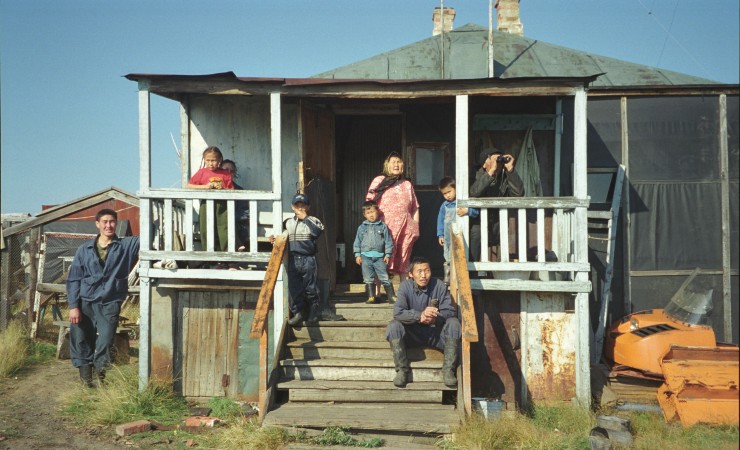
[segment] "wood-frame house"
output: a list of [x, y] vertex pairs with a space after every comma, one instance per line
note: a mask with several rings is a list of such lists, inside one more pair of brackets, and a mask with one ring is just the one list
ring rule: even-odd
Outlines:
[[[519, 297], [526, 319], [517, 333], [527, 351], [522, 358], [521, 381], [516, 380], [517, 393], [508, 392], [512, 400], [550, 398], [590, 403], [587, 300], [590, 287], [586, 235], [586, 89], [595, 77], [409, 81], [238, 78], [229, 73], [204, 76], [127, 75], [139, 84], [141, 178], [140, 189], [142, 225], [163, 224], [153, 232], [164, 237], [162, 248], [155, 248], [149, 226], [142, 226], [142, 248], [140, 256], [141, 312], [140, 382], [145, 386], [151, 375], [173, 375], [181, 380], [183, 394], [192, 397], [223, 395], [255, 400], [254, 391], [247, 392], [232, 380], [251, 378], [240, 373], [245, 324], [256, 314], [258, 292], [267, 274], [268, 251], [260, 243], [267, 228], [278, 229], [299, 181], [320, 178], [345, 185], [335, 191], [360, 195], [390, 149], [403, 149], [404, 156], [441, 149], [437, 156], [451, 163], [441, 172], [426, 173], [420, 158], [410, 164], [419, 179], [455, 173], [460, 203], [482, 208], [485, 214], [511, 215], [519, 220], [502, 220], [502, 261], [468, 262], [457, 271], [518, 272], [545, 274], [537, 280], [506, 280], [473, 277], [469, 285], [483, 297], [505, 292]], [[561, 132], [572, 136], [573, 147], [558, 149], [574, 160], [572, 195], [495, 199], [468, 199], [467, 187], [472, 180], [470, 170], [481, 148], [470, 144], [474, 117], [504, 113], [516, 104], [516, 119], [530, 125], [545, 120], [553, 153]], [[208, 145], [217, 145], [242, 168], [250, 168], [246, 191], [200, 191], [156, 188], [151, 185], [150, 94], [162, 95], [180, 102], [182, 121], [183, 183], [196, 170], [201, 151]], [[234, 225], [229, 228], [229, 251], [224, 253], [198, 250], [193, 235], [194, 202], [205, 201], [210, 216], [214, 201], [226, 201], [230, 217], [234, 219], [236, 199], [250, 202], [250, 240], [248, 253], [237, 252]], [[362, 158], [371, 150], [348, 152], [337, 145], [336, 136], [353, 132], [346, 123], [349, 116], [365, 126], [362, 137], [395, 121], [396, 141], [391, 148], [381, 139], [374, 143], [373, 159]], [[192, 268], [180, 270], [156, 269], [153, 263], [165, 259], [181, 261], [229, 261], [256, 265], [250, 271], [220, 271]], [[284, 274], [276, 279], [271, 332], [262, 341], [262, 353], [280, 340], [286, 319]], [[574, 127], [561, 131], [555, 114], [565, 98], [573, 99], [568, 113]], [[194, 319], [198, 305], [221, 304], [214, 316]], [[469, 333], [463, 359], [470, 384], [470, 343], [478, 340], [477, 332]], [[209, 374], [187, 373], [187, 367], [210, 368], [215, 357], [219, 367]], [[477, 330], [474, 308], [467, 308], [463, 323]], [[188, 359], [195, 347], [210, 355], [208, 362]], [[227, 341], [212, 342], [204, 336], [215, 332]], [[340, 211], [336, 217], [359, 216], [359, 211]], [[265, 376], [266, 363], [258, 364], [256, 358], [250, 362]], [[464, 386], [467, 411], [470, 407], [470, 386]], [[337, 221], [326, 226], [340, 230], [346, 225]], [[459, 224], [463, 237], [468, 235], [464, 218]], [[183, 236], [183, 250], [176, 250], [178, 236]], [[327, 199], [324, 208], [332, 210], [335, 199]], [[557, 253], [557, 262], [546, 257], [546, 251]], [[434, 207], [425, 211], [422, 203], [422, 215], [429, 218]], [[548, 326], [533, 326], [543, 320]], [[452, 292], [459, 303], [461, 294]], [[367, 120], [377, 118], [381, 125]]]

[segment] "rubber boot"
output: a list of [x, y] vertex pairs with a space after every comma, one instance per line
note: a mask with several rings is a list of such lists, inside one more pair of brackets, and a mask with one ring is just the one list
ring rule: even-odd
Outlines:
[[372, 304], [376, 303], [375, 286], [374, 284], [366, 284], [366, 290], [368, 298], [366, 302], [366, 303], [371, 304]]
[[320, 316], [320, 306], [318, 302], [318, 301], [315, 303], [311, 304], [310, 311], [307, 321], [306, 320], [307, 324], [315, 325], [318, 324]]
[[407, 355], [405, 343], [402, 339], [394, 339], [389, 341], [393, 355], [396, 373], [393, 383], [395, 386], [401, 388], [406, 386], [409, 380], [410, 372], [410, 367]]
[[321, 280], [319, 287], [320, 317], [320, 321], [346, 321], [345, 317], [334, 313], [329, 305], [329, 285], [328, 280]]
[[103, 385], [106, 377], [106, 370], [101, 368], [101, 369], [96, 368], [97, 375], [98, 381], [98, 385], [101, 386]]
[[288, 325], [295, 327], [296, 326], [300, 326], [301, 324], [304, 320], [304, 316], [302, 311], [300, 311], [295, 314], [294, 314], [292, 318], [288, 320]]
[[456, 375], [457, 362], [459, 358], [461, 339], [447, 339], [444, 348], [444, 360], [442, 372], [444, 384], [448, 387], [457, 388], [458, 382]]
[[79, 373], [80, 379], [85, 387], [94, 387], [92, 376], [92, 364], [87, 364], [79, 367]]
[[392, 304], [396, 302], [396, 296], [395, 291], [393, 285], [389, 283], [388, 285], [384, 286], [388, 302]]

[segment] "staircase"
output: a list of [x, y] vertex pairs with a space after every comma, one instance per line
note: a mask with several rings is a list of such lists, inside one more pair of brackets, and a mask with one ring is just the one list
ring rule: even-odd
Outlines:
[[348, 320], [341, 322], [321, 322], [316, 326], [303, 326], [286, 330], [286, 338], [281, 353], [275, 406], [264, 416], [263, 425], [319, 430], [332, 426], [348, 427], [352, 432], [381, 437], [389, 441], [404, 439], [408, 442], [424, 442], [424, 438], [433, 439], [449, 432], [461, 420], [454, 403], [456, 391], [445, 386], [442, 380], [443, 353], [435, 349], [408, 348], [412, 371], [412, 381], [404, 388], [396, 388], [392, 382], [395, 372], [391, 350], [385, 338], [385, 327], [392, 318], [393, 309], [391, 304], [366, 304], [364, 294], [345, 292], [330, 299], [337, 312]]

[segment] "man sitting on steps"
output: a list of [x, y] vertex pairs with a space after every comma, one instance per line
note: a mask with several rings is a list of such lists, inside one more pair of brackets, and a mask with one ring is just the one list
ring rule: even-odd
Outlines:
[[460, 353], [461, 333], [461, 325], [447, 287], [441, 280], [432, 277], [429, 260], [417, 256], [410, 265], [409, 278], [401, 283], [394, 306], [394, 318], [386, 328], [386, 337], [393, 352], [396, 374], [393, 382], [396, 387], [404, 387], [408, 383], [411, 372], [406, 350], [407, 345], [418, 347], [435, 347], [444, 351], [443, 379], [446, 386], [457, 387], [457, 379], [455, 373]]

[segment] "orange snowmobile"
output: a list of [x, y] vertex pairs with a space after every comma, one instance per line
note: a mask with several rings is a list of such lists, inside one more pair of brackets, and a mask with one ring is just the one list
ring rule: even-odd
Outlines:
[[709, 317], [712, 307], [712, 289], [705, 289], [700, 285], [697, 270], [692, 273], [678, 290], [664, 309], [645, 310], [628, 315], [612, 326], [607, 335], [605, 346], [605, 356], [616, 364], [640, 371], [649, 378], [662, 379], [661, 359], [669, 350], [671, 345], [702, 347], [717, 347], [715, 334], [709, 322]]

